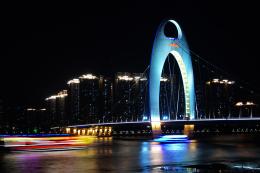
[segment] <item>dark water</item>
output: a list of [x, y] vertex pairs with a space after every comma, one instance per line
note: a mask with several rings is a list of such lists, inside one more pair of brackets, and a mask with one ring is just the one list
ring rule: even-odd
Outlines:
[[[47, 152], [22, 152], [0, 153], [0, 172], [3, 173], [44, 173], [53, 173], [51, 172], [64, 173], [107, 172], [197, 172], [214, 172], [221, 168], [223, 173], [226, 170], [236, 170], [233, 172], [258, 172], [260, 165], [260, 148], [255, 144], [245, 143], [241, 144], [233, 143], [207, 143], [193, 142], [189, 143], [161, 144], [153, 142], [141, 141], [113, 140], [108, 138], [99, 139], [86, 149], [82, 150]], [[243, 167], [243, 169], [238, 169], [239, 167]], [[224, 163], [226, 165], [222, 168]]]

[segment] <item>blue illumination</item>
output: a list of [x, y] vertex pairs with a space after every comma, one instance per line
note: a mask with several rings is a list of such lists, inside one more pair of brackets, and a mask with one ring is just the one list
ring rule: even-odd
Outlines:
[[165, 135], [160, 138], [169, 139], [188, 139], [187, 135]]
[[147, 121], [148, 119], [148, 117], [147, 116], [143, 116], [143, 121]]
[[[195, 100], [194, 81], [192, 63], [188, 50], [188, 46], [186, 42], [185, 37], [182, 33], [181, 29], [177, 22], [173, 20], [164, 20], [160, 25], [157, 31], [156, 36], [154, 42], [151, 58], [149, 86], [149, 103], [151, 119], [151, 122], [160, 122], [159, 98], [160, 92], [160, 80], [163, 67], [166, 59], [169, 54], [172, 54], [176, 60], [178, 65], [180, 69], [181, 74], [184, 88], [185, 98], [185, 117], [191, 120], [195, 118]], [[177, 39], [166, 37], [164, 33], [164, 28], [167, 22], [170, 22], [176, 26], [178, 33], [178, 37]]]
[[189, 142], [188, 136], [186, 135], [166, 135], [162, 136], [153, 140], [156, 142], [164, 143], [179, 142]]
[[169, 120], [168, 115], [164, 115], [163, 118], [163, 120], [168, 120], [168, 118]]

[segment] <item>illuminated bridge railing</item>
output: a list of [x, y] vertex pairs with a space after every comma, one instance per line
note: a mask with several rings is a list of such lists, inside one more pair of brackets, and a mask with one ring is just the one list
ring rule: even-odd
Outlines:
[[[252, 118], [233, 118], [223, 119], [225, 118], [217, 119], [202, 119], [186, 120], [164, 120], [160, 121], [163, 123], [172, 122], [199, 122], [216, 121], [253, 121], [260, 120], [260, 117], [256, 117]], [[116, 122], [100, 123], [85, 124], [75, 125], [67, 126], [70, 127], [76, 127], [81, 128], [79, 127], [94, 126], [105, 126], [121, 124], [141, 124], [150, 123], [150, 121], [131, 121], [127, 122]]]

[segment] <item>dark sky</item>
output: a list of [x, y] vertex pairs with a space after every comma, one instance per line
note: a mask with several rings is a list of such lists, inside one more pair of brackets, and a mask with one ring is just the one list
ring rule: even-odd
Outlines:
[[260, 83], [258, 78], [259, 70], [259, 65], [257, 61], [259, 45], [259, 12], [257, 3], [252, 3], [248, 1], [229, 3], [218, 1], [212, 2], [180, 1], [147, 1], [138, 2], [132, 1], [121, 3], [117, 3], [97, 1], [89, 4], [46, 4], [42, 3], [34, 4], [1, 4], [0, 60], [0, 76], [1, 80], [0, 91], [0, 96], [8, 102], [31, 105], [39, 104], [46, 97], [66, 87], [66, 81], [83, 73], [91, 72], [111, 75], [118, 71], [143, 72], [149, 63], [153, 40], [157, 27], [162, 19], [169, 18], [175, 19], [181, 26], [184, 31], [191, 50], [230, 73], [250, 83], [258, 90]]

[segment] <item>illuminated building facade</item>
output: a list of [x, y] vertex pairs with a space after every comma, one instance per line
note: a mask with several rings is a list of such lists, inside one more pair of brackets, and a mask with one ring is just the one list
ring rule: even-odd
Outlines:
[[47, 132], [49, 132], [45, 130], [49, 129], [49, 124], [47, 124], [48, 120], [46, 116], [47, 116], [45, 108], [38, 108], [28, 107], [30, 108], [26, 108], [23, 112], [23, 116], [25, 117], [24, 124], [26, 125], [22, 128], [24, 129], [23, 133], [32, 133]]
[[148, 118], [148, 113], [147, 90], [147, 76], [141, 73], [133, 73], [133, 75], [132, 75], [134, 79], [133, 92], [133, 121], [141, 121], [145, 119], [146, 121]]
[[24, 110], [26, 111], [22, 113], [26, 114], [24, 116], [26, 119], [26, 127], [30, 128], [27, 130], [28, 132], [31, 131], [38, 126], [39, 126], [40, 120], [40, 118], [43, 118], [41, 117], [37, 117], [38, 112], [36, 108], [28, 108]]
[[59, 92], [58, 93], [56, 96], [56, 122], [58, 122], [58, 125], [65, 126], [63, 125], [67, 125], [69, 124], [67, 120], [68, 120], [67, 115], [67, 99], [68, 93], [67, 95], [67, 90], [63, 90]]
[[68, 93], [67, 95], [67, 90], [63, 90], [54, 95], [53, 95], [45, 99], [47, 108], [48, 119], [50, 127], [59, 126], [63, 126], [68, 124], [67, 119], [67, 99]]
[[48, 123], [50, 127], [53, 127], [57, 125], [58, 123], [59, 122], [55, 122], [56, 118], [56, 95], [53, 95], [45, 99], [46, 103], [47, 113], [48, 118], [47, 119], [47, 125]]
[[[115, 105], [113, 110], [114, 112], [114, 118], [113, 116], [114, 121], [148, 121], [149, 119], [148, 91], [148, 82], [146, 74], [140, 73], [119, 72], [115, 75], [114, 100]], [[170, 80], [165, 76], [161, 77], [160, 98], [161, 102], [160, 103], [160, 110], [162, 117], [169, 119], [169, 106], [167, 100], [168, 95], [167, 95], [170, 91]]]
[[79, 120], [79, 113], [80, 107], [79, 102], [80, 104], [79, 98], [80, 84], [80, 80], [76, 78], [76, 79], [69, 80], [67, 83], [68, 87], [68, 120], [69, 124], [77, 124], [77, 123]]
[[113, 96], [113, 81], [112, 79], [108, 77], [103, 77], [101, 81], [101, 97], [102, 95], [100, 106], [101, 112], [101, 116], [103, 117], [99, 117], [102, 119], [98, 119], [102, 122], [111, 122], [112, 120], [112, 114]]
[[100, 107], [102, 95], [101, 97], [101, 86], [103, 78], [102, 76], [98, 76], [91, 74], [86, 74], [79, 77], [80, 82], [79, 101], [80, 112], [79, 113], [79, 119], [78, 123], [84, 124], [87, 123], [95, 123], [99, 121], [101, 117], [101, 112]]
[[[185, 102], [185, 118], [190, 119], [195, 119], [195, 93], [194, 84], [193, 69], [191, 59], [188, 51], [189, 51], [185, 38], [182, 32], [180, 27], [176, 21], [172, 20], [164, 20], [160, 25], [157, 31], [153, 47], [151, 58], [150, 72], [149, 79], [149, 99], [150, 113], [153, 132], [154, 134], [158, 133], [159, 135], [161, 132], [160, 121], [160, 110], [159, 105], [160, 105], [159, 101], [160, 93], [160, 81], [163, 68], [165, 61], [169, 54], [173, 55], [180, 69], [181, 74], [183, 83]], [[164, 28], [167, 23], [173, 24], [178, 33], [177, 38], [167, 37], [164, 32]]]
[[133, 110], [133, 91], [132, 93], [134, 82], [134, 78], [130, 73], [126, 72], [118, 72], [115, 76], [115, 88], [114, 86], [115, 94], [115, 99], [114, 101], [115, 107], [113, 110], [114, 115], [113, 120], [114, 121], [129, 121], [134, 117], [132, 117], [134, 113]]
[[233, 81], [226, 79], [220, 79], [216, 78], [206, 82], [206, 100], [205, 105], [207, 118], [226, 118], [230, 117], [231, 114], [234, 113], [234, 106], [235, 102], [234, 97], [234, 87], [235, 81]]

